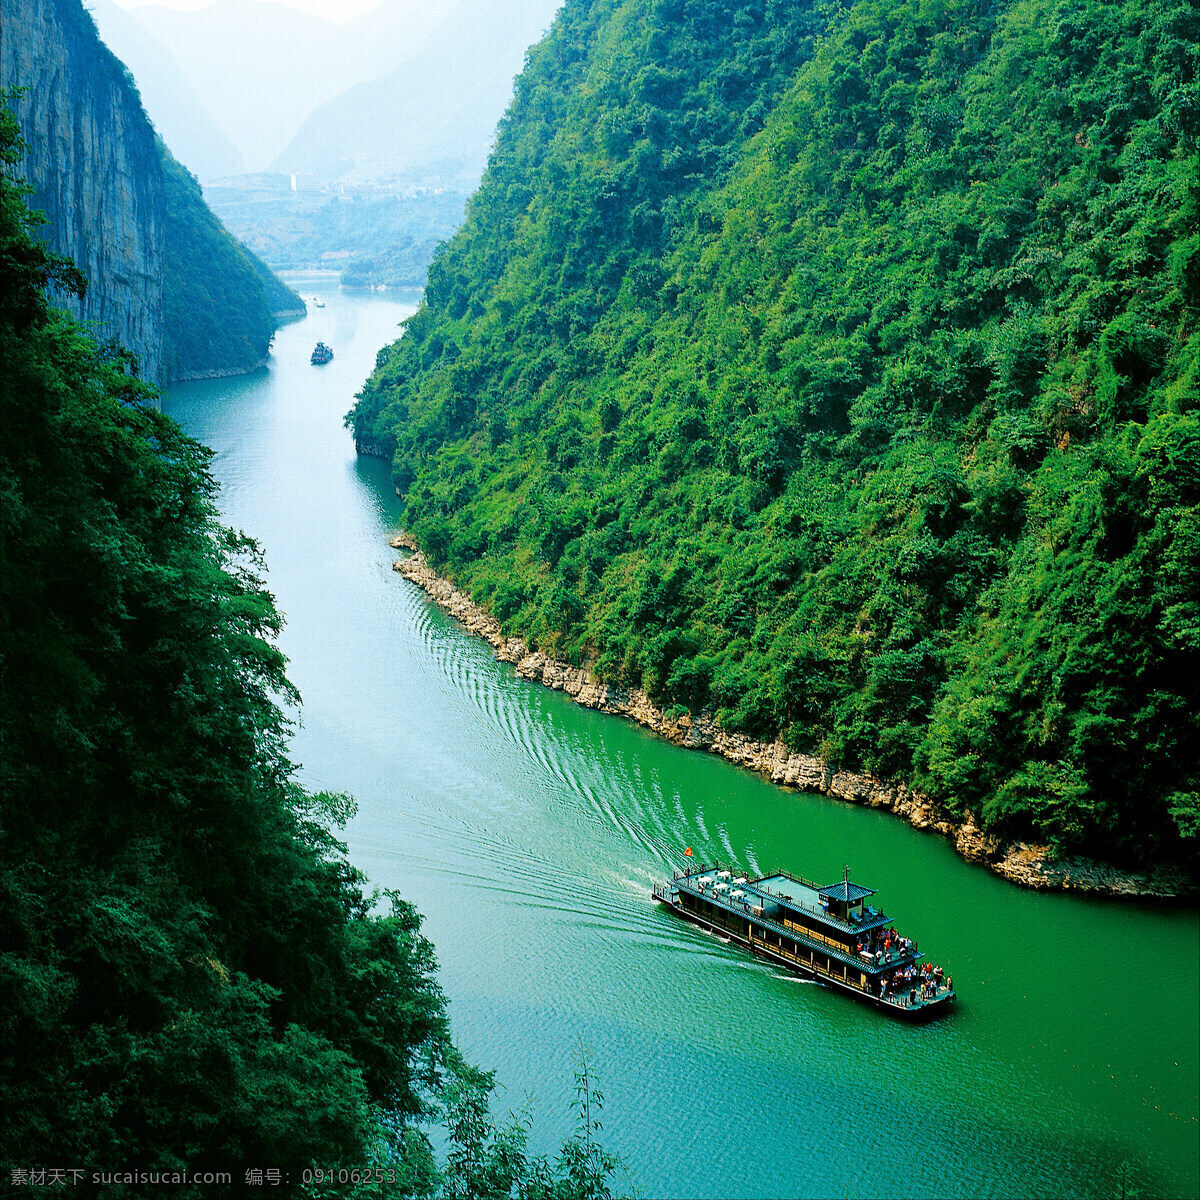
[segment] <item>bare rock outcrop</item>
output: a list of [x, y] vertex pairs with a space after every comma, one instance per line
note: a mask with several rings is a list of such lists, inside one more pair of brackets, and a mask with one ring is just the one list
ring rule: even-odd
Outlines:
[[157, 383], [163, 375], [165, 205], [163, 176], [152, 128], [145, 116], [136, 90], [120, 62], [101, 44], [91, 19], [76, 0], [0, 0], [3, 34], [0, 38], [0, 85], [28, 89], [11, 104], [29, 148], [13, 170], [31, 186], [30, 207], [46, 213], [45, 235], [52, 250], [76, 262], [90, 281], [84, 300], [55, 294], [54, 302], [95, 327], [99, 339], [113, 338], [140, 358], [142, 377]]

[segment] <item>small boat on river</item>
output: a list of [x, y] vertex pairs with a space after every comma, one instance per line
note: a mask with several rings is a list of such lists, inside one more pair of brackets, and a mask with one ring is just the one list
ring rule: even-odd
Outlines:
[[314, 365], [322, 365], [331, 361], [334, 355], [332, 349], [322, 341], [318, 341], [312, 353], [310, 362]]
[[672, 880], [653, 889], [653, 897], [677, 915], [748, 948], [757, 955], [856, 996], [894, 1015], [917, 1021], [948, 1011], [955, 997], [952, 980], [926, 962], [915, 941], [897, 934], [888, 915], [865, 902], [875, 891], [849, 881], [848, 867], [839, 882], [824, 887], [784, 872], [750, 879], [716, 863], [692, 865], [674, 872]]

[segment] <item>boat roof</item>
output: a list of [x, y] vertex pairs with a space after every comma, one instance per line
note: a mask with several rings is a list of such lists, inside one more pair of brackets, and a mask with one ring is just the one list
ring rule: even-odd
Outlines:
[[[753, 919], [787, 936], [812, 937], [794, 924], [784, 926], [785, 922], [808, 919], [843, 934], [860, 935], [885, 926], [890, 919], [884, 912], [864, 906], [862, 913], [847, 912], [844, 916], [833, 915], [819, 885], [783, 872], [751, 879], [718, 864], [701, 864], [674, 873], [671, 887], [684, 888], [732, 911], [748, 910]], [[883, 965], [867, 963], [850, 950], [842, 949], [823, 938], [822, 951], [856, 968], [876, 973], [883, 969], [893, 969], [901, 960], [891, 960]], [[859, 889], [867, 894], [873, 894], [870, 889]]]
[[754, 886], [783, 901], [798, 901], [802, 906], [819, 907], [822, 900], [838, 900], [853, 903], [875, 894], [875, 890], [843, 880], [827, 887], [822, 887], [810, 881], [795, 877], [784, 871], [754, 881]]
[[818, 889], [818, 895], [828, 899], [834, 899], [853, 903], [867, 896], [874, 895], [876, 890], [851, 883], [847, 880], [841, 880], [835, 884]]
[[746, 878], [718, 865], [701, 864], [677, 876], [676, 883], [685, 883], [695, 890], [710, 892], [723, 899], [737, 899], [744, 903], [759, 904], [766, 911], [790, 910], [808, 915], [845, 931], [862, 932], [885, 924], [888, 919], [885, 914], [874, 909], [866, 909], [857, 918], [850, 914], [848, 920], [833, 915], [828, 908], [829, 900], [852, 896], [851, 903], [874, 894], [874, 890], [840, 881], [831, 888], [824, 888], [810, 881], [782, 872], [756, 878]]

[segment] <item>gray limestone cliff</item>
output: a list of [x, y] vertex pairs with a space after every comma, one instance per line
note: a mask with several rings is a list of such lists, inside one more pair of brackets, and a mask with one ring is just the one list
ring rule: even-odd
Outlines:
[[31, 186], [30, 206], [47, 217], [42, 235], [51, 250], [77, 263], [89, 282], [83, 301], [61, 294], [55, 301], [91, 325], [99, 341], [114, 340], [138, 356], [141, 376], [154, 383], [245, 373], [265, 364], [280, 312], [304, 312], [303, 302], [227, 232], [204, 202], [199, 184], [172, 156], [156, 135], [126, 67], [102, 44], [94, 23], [79, 0], [0, 0], [0, 87], [25, 89], [9, 102], [29, 148], [14, 172]]
[[165, 218], [162, 173], [153, 130], [143, 112], [138, 94], [121, 63], [100, 43], [91, 20], [77, 0], [0, 0], [0, 86], [28, 89], [11, 103], [29, 148], [17, 170], [31, 186], [30, 206], [46, 214], [45, 239], [52, 250], [77, 262], [90, 283], [83, 302], [62, 296], [55, 301], [94, 326], [99, 340], [115, 339], [140, 358], [142, 376], [157, 383], [163, 375], [164, 265]]

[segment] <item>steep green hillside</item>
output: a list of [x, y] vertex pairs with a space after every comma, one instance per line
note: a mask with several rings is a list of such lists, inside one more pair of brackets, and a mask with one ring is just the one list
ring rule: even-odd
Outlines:
[[806, 11], [787, 4], [609, 0], [569, 4], [530, 60], [466, 225], [432, 267], [425, 302], [377, 369], [348, 419], [363, 442], [395, 445], [395, 474], [421, 546], [514, 630], [610, 679], [640, 683], [663, 702], [716, 710], [723, 724], [913, 782], [991, 829], [1137, 860], [1194, 846], [1200, 809], [1200, 440], [1197, 421], [1196, 9], [1180, 0], [851, 3]]
[[229, 234], [206, 205], [198, 181], [159, 143], [165, 187], [166, 234], [164, 240], [164, 361], [167, 380], [185, 379], [209, 373], [234, 374], [251, 369], [266, 358], [276, 326], [275, 312], [303, 309], [302, 301]]
[[[101, 351], [74, 320], [47, 307], [42, 291], [50, 283], [81, 291], [83, 275], [30, 239], [30, 215], [0, 168], [0, 736], [0, 1154], [9, 1168], [207, 1170], [246, 1164], [366, 1163], [381, 1134], [381, 1118], [397, 1124], [424, 1112], [418, 1079], [430, 1054], [446, 1053], [445, 1009], [416, 913], [399, 899], [378, 914], [325, 822], [347, 812], [344, 798], [305, 794], [285, 756], [289, 723], [276, 702], [292, 695], [274, 637], [281, 621], [261, 580], [256, 547], [216, 525], [207, 452], [157, 411], [154, 393], [128, 372], [121, 352]], [[0, 107], [0, 166], [12, 164], [15, 123]], [[89, 1195], [143, 1195], [137, 1188], [97, 1187]], [[179, 1187], [179, 1196], [207, 1194], [201, 1187]]]

